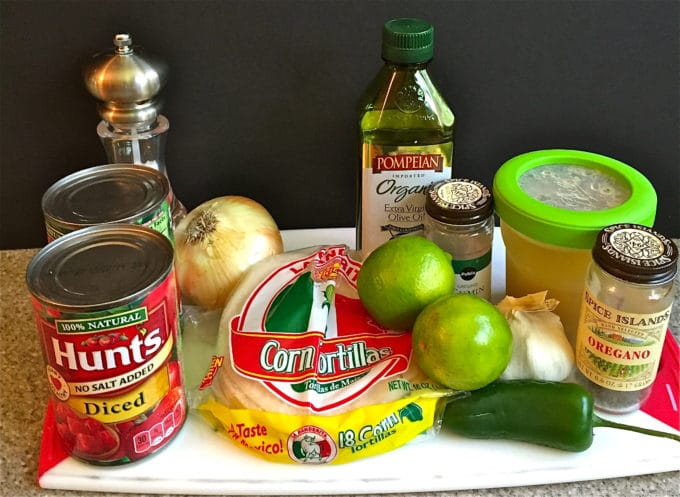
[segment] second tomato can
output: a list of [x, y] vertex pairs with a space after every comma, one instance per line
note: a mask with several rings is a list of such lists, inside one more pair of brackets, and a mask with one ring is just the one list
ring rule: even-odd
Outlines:
[[48, 188], [42, 199], [42, 208], [45, 220], [48, 243], [68, 233], [84, 228], [101, 224], [120, 223], [143, 225], [160, 232], [172, 241], [172, 230], [169, 201], [170, 188], [167, 178], [161, 173], [147, 166], [126, 164], [109, 164], [83, 169], [61, 179]]

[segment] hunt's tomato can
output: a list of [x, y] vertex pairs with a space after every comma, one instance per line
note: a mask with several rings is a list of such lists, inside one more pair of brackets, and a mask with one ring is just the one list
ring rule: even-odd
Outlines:
[[128, 224], [111, 224], [87, 228], [62, 236], [39, 251], [28, 265], [26, 278], [45, 362], [44, 372], [50, 389], [56, 427], [67, 453], [89, 463], [107, 465], [122, 464], [143, 458], [168, 444], [182, 427], [186, 417], [186, 399], [182, 376], [179, 345], [180, 328], [178, 291], [175, 278], [173, 246], [166, 236], [150, 228]]

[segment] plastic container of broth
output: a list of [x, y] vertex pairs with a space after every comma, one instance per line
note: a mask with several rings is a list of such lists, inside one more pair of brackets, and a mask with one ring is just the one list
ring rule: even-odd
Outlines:
[[647, 178], [634, 168], [610, 157], [577, 150], [552, 149], [530, 152], [514, 157], [501, 166], [494, 177], [493, 190], [502, 236], [506, 251], [506, 294], [518, 297], [531, 293], [547, 290], [548, 296], [557, 299], [560, 303], [556, 310], [561, 319], [570, 343], [574, 344], [586, 271], [591, 259], [591, 252], [598, 232], [606, 226], [618, 223], [634, 223], [651, 227], [655, 220], [657, 204], [656, 192]]

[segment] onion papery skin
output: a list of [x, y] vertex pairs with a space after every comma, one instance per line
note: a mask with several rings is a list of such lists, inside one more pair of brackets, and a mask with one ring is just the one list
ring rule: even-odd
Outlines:
[[194, 209], [180, 222], [175, 231], [176, 271], [183, 303], [210, 309], [218, 309], [224, 306], [230, 293], [246, 270], [259, 261], [283, 251], [283, 242], [277, 224], [269, 212], [255, 200], [241, 196], [223, 196], [205, 202]]

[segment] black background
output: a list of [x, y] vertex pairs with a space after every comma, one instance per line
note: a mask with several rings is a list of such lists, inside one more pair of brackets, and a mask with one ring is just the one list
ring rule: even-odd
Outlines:
[[659, 198], [656, 228], [671, 236], [680, 237], [680, 108], [679, 85], [680, 64], [679, 1], [383, 1], [360, 0], [82, 1], [1, 1], [1, 77], [0, 248], [39, 247], [46, 242], [40, 202], [43, 192], [58, 179], [84, 167], [107, 163], [95, 129], [98, 122], [94, 101], [81, 82], [81, 68], [92, 54], [109, 48], [115, 32], [130, 32], [135, 43], [164, 59], [170, 66], [169, 80], [162, 94], [171, 128], [167, 144], [167, 168], [177, 196], [190, 208], [213, 197], [229, 194], [249, 195], [267, 207], [282, 228], [354, 226], [355, 169], [357, 162], [356, 101], [379, 67], [382, 22], [393, 17], [423, 17], [435, 25], [435, 55], [431, 73], [456, 114], [458, 127], [453, 175], [478, 179], [490, 186], [496, 169], [508, 158], [527, 151], [546, 148], [574, 148], [609, 155], [636, 167], [653, 182]]

